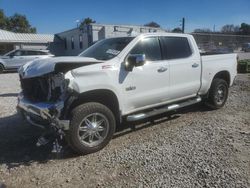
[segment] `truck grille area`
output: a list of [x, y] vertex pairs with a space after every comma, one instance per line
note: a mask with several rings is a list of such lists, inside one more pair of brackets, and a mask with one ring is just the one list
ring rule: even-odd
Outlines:
[[33, 101], [46, 101], [47, 99], [48, 92], [48, 88], [47, 79], [43, 78], [31, 78], [29, 79], [21, 79], [21, 87], [23, 91], [23, 95], [27, 98]]
[[24, 97], [32, 101], [33, 102], [55, 102], [61, 99], [65, 93], [68, 83], [66, 79], [65, 81], [64, 75], [60, 73], [56, 74], [32, 78], [28, 78], [24, 79], [20, 77], [21, 86]]

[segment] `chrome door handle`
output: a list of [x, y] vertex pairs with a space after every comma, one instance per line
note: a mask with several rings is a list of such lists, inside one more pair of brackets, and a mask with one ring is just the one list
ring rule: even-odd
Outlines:
[[159, 73], [167, 71], [168, 68], [166, 67], [161, 67], [157, 70]]
[[199, 66], [199, 64], [197, 63], [195, 63], [191, 65], [193, 66], [191, 67], [195, 68]]

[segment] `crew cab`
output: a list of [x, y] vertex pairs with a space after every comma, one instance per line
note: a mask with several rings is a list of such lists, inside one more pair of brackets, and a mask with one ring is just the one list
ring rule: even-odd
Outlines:
[[16, 70], [23, 65], [28, 62], [37, 59], [52, 57], [54, 56], [47, 50], [28, 49], [19, 49], [8, 52], [6, 55], [0, 56], [0, 73], [2, 73], [4, 71], [12, 70]]
[[21, 67], [19, 71], [22, 90], [18, 97], [18, 109], [31, 124], [48, 129], [52, 129], [65, 137], [71, 147], [81, 155], [98, 151], [108, 144], [114, 134], [116, 127], [123, 121], [133, 122], [166, 112], [174, 110], [203, 101], [212, 109], [218, 109], [224, 106], [228, 96], [228, 88], [232, 85], [237, 73], [237, 55], [233, 54], [200, 56], [199, 50], [193, 37], [187, 34], [159, 33], [139, 34], [135, 37], [124, 37], [110, 38], [99, 41], [76, 57], [57, 57], [30, 62]]

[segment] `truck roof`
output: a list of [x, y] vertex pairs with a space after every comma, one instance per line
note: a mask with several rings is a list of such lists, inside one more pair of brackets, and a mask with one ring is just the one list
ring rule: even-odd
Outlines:
[[143, 33], [136, 35], [139, 36], [167, 36], [182, 37], [190, 37], [191, 35], [190, 34], [176, 33], [161, 32], [157, 32], [155, 33]]
[[154, 33], [134, 33], [127, 36], [121, 36], [109, 37], [112, 38], [122, 38], [133, 37], [133, 38], [137, 37], [152, 36], [167, 36], [182, 37], [189, 37], [193, 35], [188, 34], [178, 33], [162, 32], [156, 32]]

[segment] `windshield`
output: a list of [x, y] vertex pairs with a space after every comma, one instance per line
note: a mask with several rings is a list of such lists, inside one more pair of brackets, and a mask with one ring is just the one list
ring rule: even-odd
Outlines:
[[105, 39], [98, 42], [84, 51], [79, 56], [85, 57], [89, 57], [94, 58], [98, 60], [108, 60], [113, 58], [119, 54], [134, 38], [135, 37], [121, 37], [119, 38], [115, 38]]
[[3, 55], [6, 56], [10, 56], [10, 54], [12, 54], [17, 50], [14, 50], [10, 51]]

